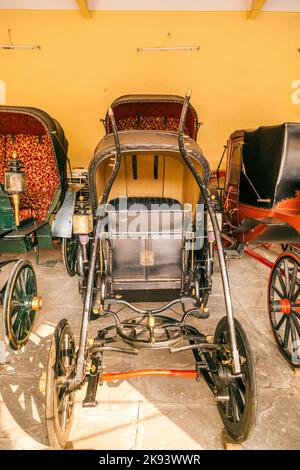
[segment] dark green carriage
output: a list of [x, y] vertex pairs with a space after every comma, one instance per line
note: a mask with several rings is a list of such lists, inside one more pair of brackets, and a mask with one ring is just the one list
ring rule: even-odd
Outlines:
[[45, 112], [35, 108], [28, 107], [0, 106], [0, 255], [12, 253], [13, 259], [5, 257], [0, 262], [0, 269], [11, 263], [15, 263], [7, 281], [0, 291], [0, 302], [3, 308], [3, 318], [4, 334], [13, 348], [18, 349], [26, 343], [36, 314], [41, 305], [41, 300], [38, 296], [36, 278], [33, 267], [29, 261], [16, 259], [19, 254], [35, 250], [38, 264], [43, 254], [53, 247], [53, 236], [51, 232], [51, 225], [53, 217], [64, 201], [68, 190], [67, 171], [67, 154], [68, 144], [61, 126]]

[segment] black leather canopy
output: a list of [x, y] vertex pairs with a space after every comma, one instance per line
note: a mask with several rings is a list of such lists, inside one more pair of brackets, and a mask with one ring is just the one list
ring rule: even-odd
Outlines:
[[[243, 135], [244, 143], [242, 151], [242, 157], [245, 170], [247, 177], [241, 171], [239, 202], [254, 206], [270, 208], [282, 200], [295, 197], [297, 191], [300, 191], [300, 123], [285, 123], [281, 125], [260, 127], [253, 131], [243, 131]], [[265, 200], [269, 199], [270, 202], [258, 203], [258, 198], [256, 193], [251, 186], [250, 180], [260, 197]]]

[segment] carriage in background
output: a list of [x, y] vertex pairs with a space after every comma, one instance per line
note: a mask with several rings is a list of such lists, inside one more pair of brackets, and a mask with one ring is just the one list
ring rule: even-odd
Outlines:
[[223, 230], [227, 241], [233, 239], [233, 247], [241, 254], [247, 243], [278, 243], [282, 245], [283, 251], [272, 266], [268, 288], [268, 309], [275, 340], [281, 352], [288, 362], [295, 367], [300, 367], [300, 167], [299, 163], [300, 151], [300, 123], [286, 123], [278, 126], [262, 127], [252, 131], [237, 131], [231, 135], [228, 147], [226, 177], [224, 195], [222, 204], [224, 213]]
[[51, 223], [54, 215], [68, 194], [67, 171], [67, 154], [68, 144], [61, 126], [46, 113], [36, 108], [9, 106], [0, 106], [0, 253], [14, 253], [14, 258], [0, 260], [0, 269], [11, 263], [16, 263], [0, 292], [0, 302], [3, 307], [4, 336], [7, 337], [12, 348], [19, 349], [28, 339], [37, 311], [41, 306], [41, 299], [38, 295], [36, 277], [32, 264], [27, 259], [17, 260], [17, 255], [35, 249], [38, 264], [47, 255], [48, 249], [54, 248], [51, 230]]
[[[56, 327], [50, 349], [46, 385], [46, 421], [50, 443], [53, 447], [64, 448], [71, 428], [76, 390], [88, 382], [83, 407], [95, 407], [98, 384], [105, 381], [144, 376], [178, 376], [199, 379], [202, 375], [213, 394], [226, 429], [233, 440], [242, 441], [247, 438], [255, 421], [256, 405], [256, 387], [254, 367], [251, 351], [243, 328], [233, 315], [229, 283], [215, 203], [207, 188], [210, 172], [208, 163], [196, 142], [198, 120], [188, 96], [131, 95], [120, 98], [113, 103], [105, 118], [106, 134], [97, 147], [88, 169], [89, 201], [82, 199], [76, 207], [72, 220], [72, 233], [76, 239], [76, 269], [84, 302], [78, 350], [68, 319], [61, 320]], [[106, 353], [138, 355], [142, 349], [166, 350], [173, 354], [189, 350], [194, 353], [195, 369], [189, 370], [145, 369], [110, 373], [102, 369]], [[216, 245], [224, 289], [226, 316], [219, 321], [213, 337], [199, 331], [195, 324], [209, 316], [208, 300], [212, 285], [214, 249]], [[91, 320], [99, 321], [100, 329], [92, 342], [88, 337]], [[132, 313], [131, 317], [124, 319], [119, 311], [124, 307]], [[113, 321], [108, 327], [106, 319]]]

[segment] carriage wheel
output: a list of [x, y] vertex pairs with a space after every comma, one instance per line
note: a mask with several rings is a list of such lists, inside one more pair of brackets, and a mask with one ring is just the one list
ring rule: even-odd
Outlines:
[[230, 400], [224, 401], [218, 401], [218, 408], [225, 427], [230, 436], [235, 440], [241, 442], [247, 439], [255, 423], [256, 417], [257, 399], [255, 369], [252, 354], [248, 340], [244, 331], [240, 323], [235, 318], [235, 326], [238, 349], [241, 361], [241, 375], [235, 376], [231, 373], [231, 369], [230, 364], [232, 359], [231, 354], [230, 338], [227, 317], [223, 317], [219, 322], [216, 329], [213, 343], [222, 345], [215, 355], [215, 363], [220, 372], [218, 380], [219, 390], [222, 389], [222, 394], [228, 396]]
[[293, 253], [283, 253], [278, 258], [275, 263], [270, 275], [268, 289], [268, 303], [269, 315], [275, 339], [281, 353], [288, 362], [296, 368], [300, 368], [300, 261]]
[[58, 324], [55, 329], [50, 348], [47, 370], [46, 387], [46, 426], [51, 447], [58, 449], [64, 448], [67, 443], [72, 424], [75, 396], [75, 392], [66, 393], [63, 383], [67, 377], [72, 379], [72, 373], [75, 374], [75, 342], [71, 327], [67, 320], [63, 319]]
[[69, 276], [73, 277], [76, 273], [76, 255], [78, 242], [77, 237], [73, 235], [72, 238], [63, 238], [62, 243], [62, 248], [63, 262], [66, 270], [69, 275]]
[[40, 309], [42, 304], [41, 298], [37, 296], [37, 286], [35, 273], [32, 264], [26, 260], [19, 260], [15, 265], [11, 272], [8, 280], [6, 286], [3, 303], [3, 317], [5, 330], [11, 347], [15, 350], [20, 349], [28, 340], [36, 315], [36, 311]]

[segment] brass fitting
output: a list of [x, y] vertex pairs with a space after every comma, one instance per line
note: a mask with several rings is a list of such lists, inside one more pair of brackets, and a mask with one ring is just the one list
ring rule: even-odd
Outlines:
[[155, 336], [154, 332], [155, 322], [155, 317], [151, 314], [149, 314], [148, 317], [148, 325], [147, 325], [149, 329], [150, 335], [150, 343], [153, 344], [155, 343]]
[[35, 311], [40, 310], [42, 307], [42, 297], [36, 296], [32, 298], [31, 305], [31, 309]]
[[14, 211], [14, 215], [15, 223], [16, 227], [19, 227], [20, 223], [19, 208], [19, 194], [13, 194], [12, 196], [12, 200]]
[[155, 317], [153, 315], [149, 314], [148, 319], [148, 327], [150, 328], [154, 328], [155, 324]]

